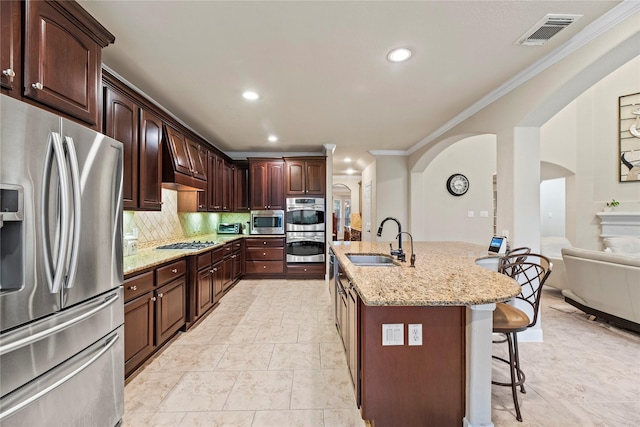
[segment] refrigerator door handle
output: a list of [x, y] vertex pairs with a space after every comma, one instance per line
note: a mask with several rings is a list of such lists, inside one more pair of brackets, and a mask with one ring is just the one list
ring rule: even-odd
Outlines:
[[48, 328], [31, 334], [25, 337], [4, 344], [0, 340], [0, 356], [12, 352], [19, 348], [27, 346], [35, 342], [55, 334], [61, 330], [81, 322], [99, 312], [114, 303], [119, 299], [118, 293], [114, 293], [101, 302], [97, 301], [91, 304], [84, 313], [81, 313], [71, 319]]
[[80, 240], [81, 224], [81, 213], [82, 209], [81, 198], [81, 186], [78, 161], [73, 139], [65, 135], [65, 143], [69, 159], [69, 166], [70, 166], [73, 203], [72, 202], [73, 212], [73, 231], [71, 239], [71, 252], [68, 267], [68, 276], [66, 282], [65, 288], [72, 288], [75, 282], [75, 278], [77, 270], [78, 253]]
[[[41, 214], [41, 231], [43, 238], [43, 247], [45, 268], [46, 276], [50, 292], [55, 294], [59, 292], [65, 277], [66, 270], [64, 266], [67, 256], [68, 251], [69, 225], [69, 189], [68, 176], [64, 154], [64, 149], [60, 134], [54, 132], [50, 132], [43, 176], [42, 185]], [[59, 200], [61, 223], [58, 246], [57, 260], [54, 266], [51, 265], [51, 258], [50, 249], [51, 245], [47, 222], [49, 217], [48, 206], [48, 190], [51, 177], [51, 170], [54, 154], [58, 169], [59, 185], [60, 189]]]
[[[17, 412], [30, 405], [39, 399], [50, 393], [80, 373], [109, 351], [112, 346], [116, 343], [120, 336], [116, 333], [110, 337], [108, 337], [103, 346], [97, 350], [93, 356], [88, 360], [68, 374], [47, 387], [22, 400], [18, 404], [6, 409], [3, 408], [3, 412], [0, 413], [0, 422]], [[31, 386], [37, 390], [37, 385]]]

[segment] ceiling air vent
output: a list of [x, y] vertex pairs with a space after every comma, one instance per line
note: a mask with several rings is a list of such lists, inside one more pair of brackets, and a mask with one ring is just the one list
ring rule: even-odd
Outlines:
[[535, 46], [544, 45], [549, 39], [581, 17], [583, 15], [570, 15], [548, 14], [539, 21], [519, 39], [513, 44], [518, 44], [528, 46]]

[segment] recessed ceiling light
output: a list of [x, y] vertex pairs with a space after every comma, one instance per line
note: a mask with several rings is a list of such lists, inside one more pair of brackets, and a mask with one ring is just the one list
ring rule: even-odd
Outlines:
[[355, 170], [350, 168], [346, 170], [346, 173], [350, 175], [356, 172], [355, 171]]
[[278, 141], [278, 137], [274, 135], [270, 135], [269, 137], [268, 135], [268, 141], [271, 142], [276, 142]]
[[344, 161], [348, 163], [350, 163], [352, 161], [350, 157], [345, 157]]
[[393, 50], [388, 53], [387, 58], [390, 62], [402, 62], [408, 60], [412, 55], [412, 51], [407, 48], [398, 48]]
[[242, 94], [243, 98], [244, 98], [248, 100], [255, 100], [259, 99], [259, 94], [253, 91], [246, 91]]

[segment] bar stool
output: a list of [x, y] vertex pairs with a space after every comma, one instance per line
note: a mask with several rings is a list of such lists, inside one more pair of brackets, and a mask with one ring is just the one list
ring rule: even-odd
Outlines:
[[492, 384], [511, 387], [516, 413], [516, 419], [522, 422], [516, 387], [520, 387], [521, 393], [526, 393], [524, 386], [525, 375], [520, 367], [517, 334], [533, 326], [537, 323], [542, 287], [550, 274], [553, 266], [546, 257], [536, 254], [519, 252], [506, 255], [500, 259], [498, 271], [515, 279], [521, 285], [521, 292], [514, 299], [524, 301], [532, 311], [532, 319], [522, 310], [506, 303], [497, 303], [493, 315], [493, 332], [503, 334], [506, 338], [493, 343], [508, 343], [509, 360], [496, 355], [492, 357], [508, 364], [510, 369], [510, 382], [492, 381]]

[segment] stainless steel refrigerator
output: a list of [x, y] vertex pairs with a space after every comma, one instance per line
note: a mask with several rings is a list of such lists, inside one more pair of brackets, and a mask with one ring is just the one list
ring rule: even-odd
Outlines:
[[124, 410], [124, 368], [122, 236], [122, 143], [70, 121], [4, 95], [0, 96], [0, 426], [115, 426], [121, 421]]

